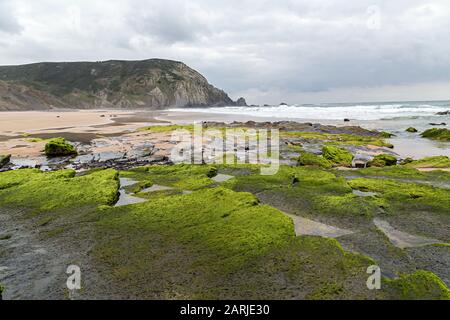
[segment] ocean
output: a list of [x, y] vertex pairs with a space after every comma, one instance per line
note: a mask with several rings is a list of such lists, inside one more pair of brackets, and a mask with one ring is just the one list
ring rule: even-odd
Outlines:
[[235, 114], [276, 119], [279, 118], [329, 120], [341, 120], [346, 119], [371, 121], [376, 120], [390, 120], [398, 118], [402, 118], [433, 117], [439, 112], [450, 110], [450, 101], [425, 101], [421, 102], [394, 102], [372, 103], [340, 103], [318, 104], [303, 104], [272, 106], [238, 107], [220, 107], [206, 108], [172, 109], [172, 111], [184, 112], [199, 112], [229, 114]]

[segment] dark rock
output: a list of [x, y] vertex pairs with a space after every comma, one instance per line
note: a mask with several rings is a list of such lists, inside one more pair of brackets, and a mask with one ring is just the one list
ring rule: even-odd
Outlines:
[[0, 168], [1, 168], [5, 166], [10, 163], [10, 161], [11, 155], [0, 155]]
[[443, 115], [441, 116], [446, 115], [450, 115], [450, 110], [445, 111], [436, 113], [436, 115]]
[[240, 97], [236, 102], [236, 106], [248, 106], [245, 99], [242, 97]]
[[345, 120], [344, 118], [344, 122], [350, 122], [350, 119], [346, 118]]
[[429, 123], [429, 125], [434, 126], [446, 126], [446, 123]]

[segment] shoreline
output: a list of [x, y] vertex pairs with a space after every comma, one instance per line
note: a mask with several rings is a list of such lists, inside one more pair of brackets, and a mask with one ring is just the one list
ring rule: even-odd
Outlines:
[[421, 130], [426, 129], [425, 125], [417, 125], [417, 120], [412, 124], [404, 120], [367, 121], [355, 120], [348, 122], [332, 120], [310, 119], [272, 118], [233, 114], [227, 114], [184, 111], [183, 112], [167, 110], [150, 111], [142, 110], [68, 110], [0, 112], [0, 154], [11, 154], [16, 157], [36, 157], [42, 154], [42, 143], [30, 143], [29, 140], [38, 139], [47, 139], [52, 137], [61, 136], [70, 141], [82, 143], [88, 143], [95, 139], [108, 138], [118, 138], [122, 136], [133, 135], [140, 128], [152, 125], [177, 124], [184, 125], [202, 121], [231, 123], [235, 121], [242, 122], [253, 121], [258, 122], [295, 121], [301, 123], [318, 123], [322, 125], [330, 125], [338, 127], [358, 126], [370, 130], [387, 131], [397, 136], [385, 140], [394, 145], [393, 151], [402, 158], [409, 158], [418, 159], [431, 156], [450, 156], [450, 142], [441, 142], [422, 138], [419, 133], [415, 134], [406, 133], [402, 127], [416, 126]]

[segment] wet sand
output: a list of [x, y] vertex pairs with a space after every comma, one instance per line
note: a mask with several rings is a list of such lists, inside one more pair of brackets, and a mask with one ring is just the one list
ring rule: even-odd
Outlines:
[[62, 132], [81, 133], [93, 133], [110, 134], [131, 131], [143, 126], [143, 123], [162, 123], [154, 118], [155, 113], [149, 112], [123, 111], [117, 110], [94, 110], [66, 111], [63, 110], [59, 111], [46, 111], [42, 112], [36, 111], [14, 112], [0, 112], [0, 136], [3, 140], [7, 137], [24, 135], [29, 136], [37, 134], [49, 134]]

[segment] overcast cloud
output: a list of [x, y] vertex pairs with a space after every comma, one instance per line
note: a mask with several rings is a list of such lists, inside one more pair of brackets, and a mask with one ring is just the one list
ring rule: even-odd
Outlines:
[[277, 103], [283, 101], [293, 103], [393, 100], [450, 99], [450, 0], [423, 1], [409, 0], [343, 0], [289, 1], [233, 0], [221, 1], [199, 0], [190, 1], [96, 0], [63, 1], [59, 0], [0, 0], [0, 64], [18, 64], [42, 61], [62, 61], [164, 58], [182, 61], [205, 75], [212, 84], [225, 90], [235, 99], [243, 94], [250, 103]]

